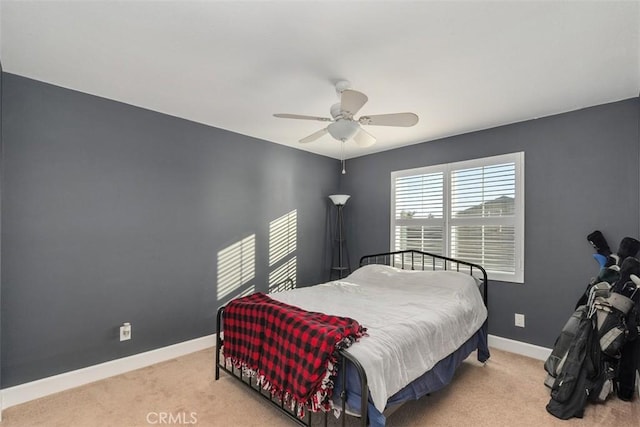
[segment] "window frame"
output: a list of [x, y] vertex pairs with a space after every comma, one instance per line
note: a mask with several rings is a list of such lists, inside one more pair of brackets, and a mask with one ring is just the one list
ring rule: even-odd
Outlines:
[[[514, 255], [515, 262], [514, 273], [487, 271], [491, 280], [519, 283], [524, 283], [524, 242], [525, 238], [524, 223], [525, 210], [524, 205], [524, 151], [506, 154], [409, 169], [395, 171], [391, 171], [390, 226], [390, 251], [396, 251], [396, 227], [412, 225], [421, 226], [432, 226], [437, 225], [443, 227], [443, 255], [450, 256], [452, 227], [458, 225], [508, 225], [514, 227], [515, 240]], [[514, 163], [515, 190], [514, 217], [451, 218], [451, 201], [452, 197], [451, 188], [452, 172], [463, 169], [468, 169], [502, 164], [503, 163]], [[437, 173], [443, 173], [443, 218], [396, 219], [396, 179], [405, 177]]]

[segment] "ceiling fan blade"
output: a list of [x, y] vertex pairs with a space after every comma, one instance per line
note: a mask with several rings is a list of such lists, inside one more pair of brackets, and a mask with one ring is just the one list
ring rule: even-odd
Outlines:
[[322, 129], [298, 141], [301, 143], [309, 143], [314, 141], [325, 135], [328, 131], [327, 127]]
[[365, 129], [360, 128], [353, 138], [357, 145], [361, 147], [368, 147], [372, 145], [376, 142], [376, 138], [364, 130]]
[[383, 114], [379, 115], [363, 116], [359, 118], [358, 123], [365, 125], [392, 126], [409, 127], [415, 125], [419, 120], [417, 115], [413, 113], [393, 113], [391, 114]]
[[297, 119], [309, 120], [322, 121], [332, 121], [332, 119], [331, 118], [312, 116], [293, 114], [279, 113], [278, 114], [274, 114], [273, 113], [274, 117], [280, 118]]
[[341, 98], [341, 104], [340, 102], [341, 111], [346, 113], [351, 116], [355, 115], [364, 105], [368, 101], [368, 97], [364, 94], [360, 92], [353, 90], [348, 89], [341, 92]]

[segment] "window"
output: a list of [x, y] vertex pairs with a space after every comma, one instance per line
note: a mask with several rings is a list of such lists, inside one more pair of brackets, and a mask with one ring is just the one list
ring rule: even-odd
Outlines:
[[522, 283], [524, 279], [524, 152], [467, 161], [394, 172], [391, 175], [391, 250], [413, 249], [440, 254], [477, 263], [483, 266], [491, 279]]

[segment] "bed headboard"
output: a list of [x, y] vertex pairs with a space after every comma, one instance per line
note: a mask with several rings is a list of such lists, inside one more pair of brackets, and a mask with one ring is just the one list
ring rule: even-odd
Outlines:
[[466, 273], [471, 275], [480, 281], [480, 287], [485, 305], [487, 307], [488, 295], [488, 279], [486, 271], [481, 265], [436, 254], [414, 250], [399, 251], [367, 255], [360, 258], [360, 267], [370, 264], [380, 264], [387, 265], [403, 269], [418, 270], [451, 270]]

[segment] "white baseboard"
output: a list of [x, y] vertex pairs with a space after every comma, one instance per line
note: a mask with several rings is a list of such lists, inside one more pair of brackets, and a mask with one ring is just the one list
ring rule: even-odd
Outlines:
[[[0, 411], [7, 408], [52, 394], [148, 366], [211, 347], [215, 346], [215, 334], [214, 334], [169, 346], [72, 371], [11, 387], [1, 390], [1, 400]], [[489, 334], [488, 339], [490, 347], [542, 360], [546, 360], [552, 350], [550, 349]]]
[[498, 349], [544, 361], [548, 358], [552, 351], [552, 349], [547, 348], [523, 342], [488, 334], [488, 342], [489, 346]]
[[213, 334], [180, 343], [118, 359], [41, 379], [1, 390], [1, 400], [0, 410], [55, 393], [110, 377], [158, 363], [201, 350], [215, 346], [215, 334]]

